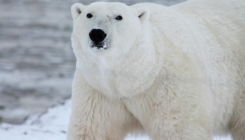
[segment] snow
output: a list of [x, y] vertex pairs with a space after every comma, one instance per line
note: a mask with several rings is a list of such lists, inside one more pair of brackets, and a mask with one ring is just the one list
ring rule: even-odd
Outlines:
[[[69, 100], [59, 105], [49, 108], [46, 112], [39, 114], [31, 116], [26, 122], [26, 123], [22, 125], [18, 125], [2, 124], [0, 126], [0, 139], [9, 140], [65, 140], [66, 138], [66, 130], [69, 122], [69, 118], [71, 110], [71, 100]], [[130, 136], [124, 139], [127, 140], [150, 140], [147, 136], [137, 137], [137, 138]], [[225, 138], [214, 138], [214, 140], [231, 140], [229, 136]]]

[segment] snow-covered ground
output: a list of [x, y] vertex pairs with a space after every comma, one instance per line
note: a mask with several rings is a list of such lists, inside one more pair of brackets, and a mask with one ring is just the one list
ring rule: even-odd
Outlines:
[[[59, 105], [51, 108], [46, 111], [46, 112], [36, 115], [30, 117], [25, 124], [21, 125], [17, 125], [1, 124], [0, 127], [0, 139], [3, 140], [65, 140], [66, 138], [66, 130], [69, 122], [69, 118], [71, 106], [71, 100], [69, 100], [64, 103], [62, 103]], [[130, 136], [124, 139], [127, 140], [150, 140], [147, 136], [137, 137], [137, 138]], [[228, 137], [226, 138], [214, 138], [214, 140], [232, 140]]]

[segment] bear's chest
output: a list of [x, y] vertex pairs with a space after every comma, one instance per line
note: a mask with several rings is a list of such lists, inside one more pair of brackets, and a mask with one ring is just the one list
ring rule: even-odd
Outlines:
[[154, 79], [154, 77], [148, 77], [149, 73], [147, 73], [141, 72], [136, 69], [132, 69], [131, 67], [124, 68], [124, 67], [111, 68], [106, 66], [105, 64], [100, 64], [102, 65], [95, 64], [97, 65], [84, 65], [79, 68], [82, 72], [82, 73], [88, 84], [89, 84], [94, 88], [99, 91], [103, 94], [109, 97], [115, 98], [128, 97], [138, 94], [143, 91], [151, 85]]
[[80, 69], [82, 72], [84, 77], [89, 84], [94, 88], [107, 96], [112, 97], [121, 97], [124, 93], [126, 89], [125, 90], [121, 90], [120, 85], [120, 81], [118, 78], [118, 72], [114, 69], [109, 68], [104, 64], [92, 64], [90, 65], [83, 65]]

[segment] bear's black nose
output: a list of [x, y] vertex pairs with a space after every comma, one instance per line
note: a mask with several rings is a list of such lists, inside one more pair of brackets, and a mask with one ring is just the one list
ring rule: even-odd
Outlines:
[[103, 30], [99, 29], [92, 29], [89, 34], [90, 39], [96, 44], [100, 43], [101, 42], [106, 38], [106, 34]]

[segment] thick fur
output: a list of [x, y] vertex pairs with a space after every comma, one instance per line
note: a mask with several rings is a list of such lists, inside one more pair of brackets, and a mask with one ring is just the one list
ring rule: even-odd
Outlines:
[[[74, 28], [72, 36], [72, 46], [77, 59], [76, 68], [73, 84], [72, 97], [73, 102], [71, 119], [68, 131], [67, 140], [123, 140], [127, 133], [146, 133], [154, 140], [211, 140], [214, 135], [224, 135], [230, 132], [234, 140], [245, 140], [245, 16], [245, 0], [230, 0], [225, 1], [217, 0], [192, 0], [170, 7], [165, 7], [160, 5], [145, 3], [129, 6], [119, 3], [94, 3], [88, 6], [77, 4], [72, 5], [72, 14], [74, 21]], [[89, 45], [89, 31], [97, 26], [106, 31], [110, 46], [107, 50], [94, 50]], [[114, 17], [118, 15], [123, 15], [123, 21], [115, 21]], [[87, 13], [93, 13], [93, 18], [89, 19], [85, 18]]]

